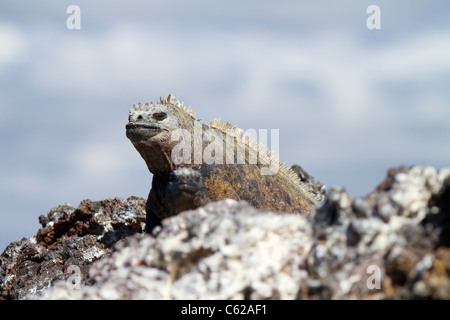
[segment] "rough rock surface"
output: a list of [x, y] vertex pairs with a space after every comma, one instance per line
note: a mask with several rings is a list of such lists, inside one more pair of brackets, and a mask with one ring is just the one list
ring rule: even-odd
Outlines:
[[300, 267], [305, 265], [311, 242], [311, 228], [305, 223], [306, 219], [299, 216], [260, 211], [251, 207], [248, 203], [231, 200], [225, 200], [209, 204], [197, 210], [184, 212], [172, 219], [165, 219], [156, 239], [146, 234], [127, 238], [115, 247], [115, 252], [109, 257], [101, 260], [91, 268], [90, 275], [93, 285], [80, 290], [69, 290], [63, 282], [43, 298], [55, 298], [146, 299], [245, 299], [262, 299], [266, 298], [291, 299], [296, 297], [299, 284], [307, 278], [307, 272]]
[[[401, 167], [389, 170], [387, 177], [374, 191], [364, 198], [353, 199], [341, 188], [331, 188], [320, 205], [315, 208], [309, 217], [258, 210], [243, 202], [227, 200], [210, 204], [165, 220], [154, 236], [139, 234], [106, 237], [110, 229], [114, 233], [125, 229], [113, 229], [93, 220], [96, 213], [80, 225], [76, 215], [64, 229], [64, 235], [55, 238], [44, 218], [42, 222], [47, 224], [34, 238], [11, 244], [0, 257], [0, 288], [3, 298], [22, 298], [28, 293], [27, 299], [136, 299], [411, 299], [450, 299], [450, 168], [438, 171], [430, 166], [418, 166], [410, 168]], [[72, 264], [87, 266], [80, 270], [79, 286], [60, 274]], [[117, 210], [132, 216], [135, 209], [143, 210], [144, 200], [133, 198]], [[114, 205], [99, 202], [93, 211], [113, 213]], [[76, 210], [61, 207], [48, 217], [57, 216], [72, 216]], [[59, 245], [60, 251], [67, 250], [67, 254], [56, 259], [50, 256]], [[27, 272], [35, 274], [27, 278], [29, 282], [17, 282], [20, 277], [26, 277]], [[79, 256], [93, 250], [85, 261]], [[48, 284], [39, 279], [46, 273]], [[144, 213], [135, 215], [142, 222]], [[94, 233], [102, 229], [98, 225], [103, 225], [103, 234]], [[41, 251], [32, 250], [38, 245]], [[71, 240], [71, 246], [63, 243]]]
[[326, 194], [326, 186], [321, 183], [317, 181], [315, 181], [314, 177], [309, 174], [300, 166], [296, 164], [294, 164], [291, 168], [298, 176], [302, 182], [303, 182], [313, 191], [317, 198], [321, 201], [323, 200]]
[[[403, 167], [389, 170], [387, 178], [367, 197], [353, 200], [340, 188], [334, 188], [328, 193], [324, 203], [316, 210], [311, 218], [315, 243], [310, 262], [310, 268], [317, 280], [318, 290], [314, 296], [320, 298], [346, 299], [350, 298], [387, 299], [450, 299], [450, 252], [448, 244], [450, 221], [450, 167], [439, 172], [431, 166], [417, 166], [409, 169]], [[379, 289], [372, 276], [379, 272], [380, 277]]]
[[[76, 209], [67, 204], [51, 209], [47, 216], [40, 216], [39, 220], [43, 227], [39, 229], [36, 235], [29, 239], [24, 239], [10, 243], [0, 256], [0, 299], [15, 299], [22, 298], [28, 294], [38, 294], [49, 287], [57, 280], [65, 280], [74, 274], [69, 267], [77, 266], [82, 274], [87, 274], [92, 263], [110, 251], [113, 244], [125, 237], [145, 229], [145, 199], [131, 197], [126, 201], [118, 198], [95, 202], [88, 200], [83, 201]], [[89, 279], [87, 277], [82, 279], [82, 284]]]

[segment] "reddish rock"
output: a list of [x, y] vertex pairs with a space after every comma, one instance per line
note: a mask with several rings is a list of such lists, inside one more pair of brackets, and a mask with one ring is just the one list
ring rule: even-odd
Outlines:
[[76, 209], [67, 204], [59, 206], [50, 210], [47, 216], [40, 216], [39, 220], [43, 227], [38, 230], [36, 236], [11, 243], [0, 256], [0, 299], [16, 299], [21, 298], [28, 294], [36, 294], [48, 288], [54, 281], [67, 279], [73, 273], [67, 271], [70, 266], [77, 266], [82, 276], [82, 285], [88, 281], [88, 272], [91, 264], [110, 251], [113, 244], [125, 237], [135, 233], [141, 233], [145, 228], [145, 200], [137, 197], [130, 197], [125, 201], [119, 198], [96, 201], [84, 200]]

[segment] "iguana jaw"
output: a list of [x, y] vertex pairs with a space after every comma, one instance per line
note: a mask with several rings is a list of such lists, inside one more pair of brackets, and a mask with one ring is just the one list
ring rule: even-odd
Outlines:
[[199, 187], [197, 183], [181, 182], [182, 183], [178, 183], [169, 187], [172, 193], [180, 195], [185, 194], [189, 194], [191, 195], [196, 193], [199, 189]]
[[155, 136], [161, 132], [167, 130], [156, 124], [152, 123], [137, 123], [129, 122], [126, 126], [126, 134], [127, 138], [134, 142], [143, 142], [148, 141]]

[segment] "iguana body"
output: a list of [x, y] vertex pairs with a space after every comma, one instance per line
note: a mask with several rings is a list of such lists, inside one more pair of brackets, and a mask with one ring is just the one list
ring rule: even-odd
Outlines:
[[[275, 157], [263, 147], [254, 143], [238, 129], [223, 121], [214, 120], [209, 124], [203, 124], [195, 118], [194, 112], [186, 108], [170, 95], [161, 99], [159, 103], [136, 104], [130, 111], [129, 121], [126, 127], [127, 136], [144, 159], [153, 176], [152, 187], [147, 202], [147, 231], [149, 231], [165, 217], [178, 213], [179, 210], [171, 210], [170, 196], [177, 185], [170, 185], [171, 173], [181, 168], [188, 168], [183, 174], [189, 177], [200, 176], [200, 180], [192, 184], [198, 186], [198, 194], [192, 193], [191, 204], [186, 205], [188, 209], [193, 205], [195, 196], [199, 199], [207, 199], [217, 201], [228, 198], [247, 201], [257, 208], [266, 208], [281, 212], [308, 214], [318, 200], [314, 194], [298, 177], [292, 170], [277, 162]], [[174, 206], [181, 208], [188, 202], [181, 201], [181, 206]], [[195, 203], [207, 203], [202, 200]]]

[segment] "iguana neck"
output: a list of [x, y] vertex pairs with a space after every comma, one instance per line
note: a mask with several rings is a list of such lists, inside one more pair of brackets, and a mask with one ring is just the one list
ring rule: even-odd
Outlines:
[[162, 149], [158, 145], [158, 152], [155, 152], [155, 146], [151, 146], [147, 144], [139, 143], [134, 143], [135, 147], [145, 161], [150, 172], [155, 175], [166, 175], [175, 168], [174, 164], [171, 159], [171, 148], [166, 148]]

